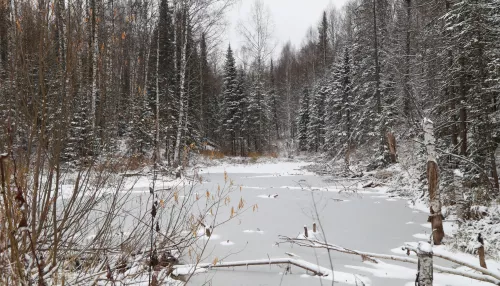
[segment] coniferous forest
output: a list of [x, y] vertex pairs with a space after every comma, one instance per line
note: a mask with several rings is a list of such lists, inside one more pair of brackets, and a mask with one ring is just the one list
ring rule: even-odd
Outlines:
[[[39, 147], [64, 161], [73, 162], [125, 148], [131, 154], [147, 154], [156, 147], [162, 151], [160, 155], [171, 165], [178, 165], [183, 147], [212, 145], [227, 154], [244, 155], [253, 152], [265, 153], [276, 151], [278, 141], [303, 151], [324, 152], [332, 156], [367, 143], [374, 146], [374, 163], [383, 165], [397, 160], [387, 146], [388, 138], [396, 135], [410, 137], [419, 133], [422, 117], [431, 116], [435, 121], [440, 150], [465, 157], [490, 173], [496, 169], [494, 154], [498, 141], [497, 118], [499, 83], [499, 3], [495, 0], [398, 1], [394, 0], [350, 1], [344, 8], [325, 11], [317, 26], [310, 29], [301, 47], [284, 44], [280, 52], [272, 50], [263, 4], [255, 5], [252, 21], [245, 27], [244, 62], [237, 62], [230, 45], [221, 43], [221, 14], [234, 3], [228, 0], [186, 1], [115, 1], [91, 0], [67, 3], [63, 1], [3, 1], [0, 12], [1, 62], [1, 117], [4, 124], [0, 134], [3, 150], [10, 143], [30, 154]], [[451, 155], [446, 164], [457, 164]]]
[[[500, 0], [350, 0], [341, 8], [327, 8], [317, 16], [317, 24], [309, 29], [301, 45], [285, 43], [276, 48], [272, 31], [272, 16], [262, 1], [256, 1], [238, 31], [244, 42], [236, 48], [224, 38], [226, 24], [225, 15], [238, 1], [231, 0], [0, 0], [0, 151], [2, 192], [0, 222], [0, 254], [17, 243], [11, 254], [22, 253], [36, 258], [40, 247], [56, 247], [53, 253], [30, 264], [40, 285], [44, 285], [44, 265], [57, 265], [58, 251], [75, 243], [76, 220], [82, 220], [102, 202], [100, 193], [83, 202], [76, 194], [70, 204], [57, 209], [55, 201], [62, 191], [58, 184], [70, 173], [75, 192], [87, 193], [109, 187], [111, 176], [146, 165], [153, 166], [148, 174], [154, 176], [150, 190], [154, 193], [157, 172], [186, 169], [190, 152], [233, 157], [284, 156], [305, 155], [340, 164], [341, 174], [350, 177], [362, 151], [366, 171], [379, 170], [397, 164], [403, 152], [411, 152], [423, 162], [426, 155], [439, 166], [439, 185], [444, 195], [444, 205], [470, 205], [495, 202], [500, 195], [497, 156], [500, 135]], [[148, 230], [161, 227], [155, 221], [159, 200], [152, 204], [155, 211], [150, 226], [129, 244], [149, 243]], [[27, 262], [17, 261], [12, 268], [23, 286]], [[422, 165], [415, 174], [422, 187], [431, 172]], [[109, 228], [119, 207], [109, 209], [102, 228]], [[424, 141], [425, 122], [433, 123], [433, 138]], [[180, 236], [168, 236], [179, 245], [193, 243]], [[187, 215], [179, 210], [177, 221], [187, 221]], [[13, 235], [18, 228], [28, 229], [26, 234]], [[181, 231], [169, 223], [176, 235]], [[0, 282], [8, 281], [0, 273]]]

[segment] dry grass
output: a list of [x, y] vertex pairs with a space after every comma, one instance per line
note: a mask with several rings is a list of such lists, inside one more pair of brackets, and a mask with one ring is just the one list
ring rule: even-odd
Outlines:
[[395, 172], [386, 170], [379, 170], [381, 171], [377, 171], [374, 175], [375, 178], [382, 180], [387, 180], [394, 176], [395, 174]]
[[[230, 151], [207, 150], [199, 150], [199, 154], [210, 159], [210, 160], [217, 159], [222, 159], [226, 157], [234, 157]], [[260, 158], [278, 158], [279, 154], [276, 152], [263, 153], [259, 152], [250, 152], [245, 155], [241, 156], [242, 157], [249, 158], [251, 162], [255, 162]], [[240, 156], [235, 156], [238, 157]]]
[[105, 171], [110, 171], [113, 173], [121, 173], [121, 172], [137, 170], [144, 167], [152, 164], [152, 159], [145, 156], [141, 154], [134, 154], [130, 156], [117, 156], [109, 157], [103, 162], [98, 162], [95, 167], [95, 170], [99, 173]]
[[210, 158], [211, 160], [214, 159], [222, 159], [226, 156], [225, 155], [224, 153], [220, 151], [210, 150], [200, 150], [199, 153], [204, 156]]

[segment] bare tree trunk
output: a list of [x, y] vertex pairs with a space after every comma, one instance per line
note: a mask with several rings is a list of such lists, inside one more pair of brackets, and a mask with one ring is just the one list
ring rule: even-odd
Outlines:
[[184, 18], [182, 23], [186, 26], [181, 29], [183, 42], [182, 45], [180, 59], [181, 59], [180, 66], [180, 81], [179, 86], [180, 90], [179, 105], [179, 113], [177, 125], [177, 130], [175, 146], [174, 153], [174, 165], [179, 164], [181, 140], [183, 128], [184, 106], [184, 101], [186, 94], [185, 86], [186, 70], [186, 60], [187, 38], [187, 8], [183, 3], [182, 7], [183, 11], [182, 14]]
[[460, 58], [461, 73], [460, 78], [460, 99], [461, 103], [460, 114], [460, 125], [459, 123], [461, 144], [460, 149], [460, 155], [467, 156], [467, 117], [466, 104], [465, 75], [465, 71], [463, 54]]
[[[496, 163], [495, 153], [496, 149], [496, 144], [492, 143], [489, 144], [494, 145], [491, 149], [489, 153], [490, 153], [490, 160], [491, 174], [493, 182], [493, 186], [495, 189], [495, 193], [499, 193], [498, 192], [500, 189], [499, 182], [499, 178]], [[491, 137], [490, 140], [492, 140]]]
[[377, 17], [376, 2], [378, 0], [373, 0], [372, 12], [373, 14], [373, 40], [374, 50], [375, 72], [375, 90], [376, 108], [376, 112], [378, 116], [379, 122], [380, 131], [379, 138], [379, 149], [381, 155], [383, 155], [385, 161], [385, 146], [384, 142], [385, 132], [385, 125], [383, 121], [382, 110], [382, 103], [380, 87], [380, 71], [378, 39]]
[[[454, 91], [453, 79], [449, 79], [448, 85], [445, 90], [447, 99], [450, 100], [451, 107], [450, 109], [452, 113], [451, 118], [452, 116], [451, 133], [451, 141], [453, 148], [453, 152], [456, 152], [456, 148], [458, 147], [458, 134], [459, 132], [457, 124], [456, 105], [456, 101]], [[447, 55], [447, 62], [448, 60], [447, 66], [450, 71], [453, 67], [453, 51], [449, 47]], [[451, 9], [451, 5], [450, 0], [446, 0], [445, 4], [446, 12], [447, 12]], [[450, 33], [447, 33], [447, 38], [449, 42], [451, 38]]]
[[433, 126], [433, 122], [426, 118], [425, 117], [423, 122], [424, 138], [424, 142], [426, 146], [428, 155], [427, 166], [427, 171], [428, 187], [430, 203], [430, 215], [429, 219], [432, 225], [433, 241], [435, 245], [440, 245], [444, 236], [441, 211], [440, 192], [438, 186], [438, 167], [436, 159], [437, 155], [435, 149], [435, 140]]
[[480, 233], [478, 236], [478, 240], [480, 245], [478, 248], [478, 253], [480, 264], [480, 266], [486, 269], [487, 269], [485, 258], [484, 241]]
[[387, 135], [387, 139], [390, 155], [391, 163], [396, 163], [397, 161], [396, 142], [395, 135], [390, 132], [388, 132]]
[[411, 25], [412, 11], [411, 0], [406, 0], [407, 17], [406, 22], [406, 40], [405, 63], [404, 87], [405, 96], [404, 97], [404, 112], [405, 116], [409, 117], [411, 113], [410, 110], [411, 91], [411, 87], [409, 83], [410, 81], [410, 64], [411, 42]]
[[347, 176], [349, 174], [350, 168], [350, 158], [351, 146], [349, 138], [347, 144], [346, 142], [346, 147], [344, 159], [344, 172]]
[[159, 94], [160, 90], [159, 85], [159, 76], [160, 50], [160, 29], [158, 29], [157, 41], [156, 62], [156, 129], [155, 144], [154, 149], [155, 147], [155, 154], [157, 161], [160, 157], [159, 150], [160, 135], [159, 128], [159, 110], [160, 112], [159, 103], [160, 105]]
[[288, 131], [288, 135], [287, 133], [288, 138], [292, 138], [294, 137], [293, 130], [293, 125], [291, 113], [291, 85], [290, 64], [289, 62], [287, 67], [286, 74], [286, 95], [287, 113]]
[[95, 2], [99, 1], [101, 0], [92, 0], [92, 36], [92, 69], [91, 102], [91, 114], [90, 114], [92, 126], [93, 136], [95, 136], [96, 132], [95, 128], [96, 124], [96, 104], [98, 88], [97, 84], [98, 76], [98, 56], [99, 52], [98, 31], [98, 25], [97, 20], [99, 4]]

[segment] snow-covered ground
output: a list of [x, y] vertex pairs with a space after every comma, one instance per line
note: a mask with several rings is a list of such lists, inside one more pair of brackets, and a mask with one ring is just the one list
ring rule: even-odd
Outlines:
[[[233, 174], [265, 174], [268, 176], [286, 176], [309, 175], [313, 175], [313, 173], [306, 170], [302, 167], [304, 167], [312, 164], [308, 162], [293, 162], [288, 161], [284, 162], [275, 163], [265, 162], [261, 162], [245, 164], [238, 164], [224, 163], [220, 165], [208, 167], [199, 167], [199, 174], [216, 174], [225, 172], [230, 175]], [[261, 176], [254, 176], [257, 177], [263, 177]]]

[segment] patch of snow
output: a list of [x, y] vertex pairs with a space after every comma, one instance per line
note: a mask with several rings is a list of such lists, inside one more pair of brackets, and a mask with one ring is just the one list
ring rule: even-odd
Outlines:
[[[409, 286], [414, 286], [417, 269], [415, 264], [413, 268], [382, 262], [377, 263], [379, 264], [374, 264], [369, 262], [365, 262], [369, 267], [345, 265], [346, 268], [354, 269], [368, 272], [377, 277], [389, 278], [407, 280], [407, 282], [402, 283], [402, 285]], [[447, 286], [451, 285], [456, 286], [482, 286], [491, 285], [491, 284], [455, 275], [451, 275], [434, 272], [434, 286]]]
[[291, 257], [296, 258], [300, 258], [300, 256], [291, 252], [285, 252], [285, 254]]
[[199, 173], [227, 173], [228, 175], [233, 174], [266, 174], [266, 176], [287, 175], [314, 175], [314, 173], [308, 171], [302, 168], [312, 164], [311, 163], [303, 162], [281, 162], [277, 163], [265, 162], [267, 163], [243, 164], [232, 165], [225, 163], [218, 166], [207, 167], [200, 170]]
[[264, 187], [258, 187], [244, 186], [240, 186], [244, 189], [268, 189]]
[[431, 244], [430, 244], [426, 242], [420, 241], [418, 245], [418, 250], [421, 251], [422, 251], [426, 253], [432, 253], [432, 248]]
[[402, 266], [391, 264], [382, 261], [378, 261], [380, 262], [376, 264], [367, 262], [364, 263], [373, 267], [345, 265], [346, 268], [354, 269], [368, 272], [377, 277], [392, 278], [409, 280], [414, 279], [417, 272], [416, 268], [410, 268]]
[[256, 196], [260, 198], [270, 199], [274, 199], [278, 198], [278, 194], [271, 194], [273, 195], [269, 194], [271, 195], [262, 195]]
[[453, 174], [457, 177], [458, 177], [462, 178], [464, 175], [462, 171], [458, 169], [454, 169], [453, 172]]
[[[456, 222], [450, 221], [443, 221], [443, 228], [446, 236], [453, 236], [457, 229], [458, 229], [458, 225]], [[430, 229], [431, 227], [431, 223], [424, 223], [420, 225], [424, 227]]]
[[418, 239], [422, 239], [427, 240], [430, 238], [430, 234], [418, 233], [416, 234], [415, 234], [412, 236]]
[[[362, 194], [381, 194], [379, 195], [385, 194], [389, 191], [388, 187], [375, 187], [373, 188], [359, 189], [355, 192], [357, 193]], [[381, 196], [379, 197], [387, 198], [387, 196]]]
[[[405, 250], [401, 247], [399, 247], [391, 249], [391, 253], [392, 251], [393, 253], [406, 256], [407, 255], [407, 251]], [[410, 251], [410, 256], [416, 256], [415, 253]]]
[[262, 234], [265, 232], [259, 229], [256, 230], [245, 230], [242, 232], [247, 233], [257, 233]]
[[221, 245], [226, 246], [230, 246], [235, 244], [235, 243], [229, 240], [225, 241], [224, 241], [220, 243]]
[[194, 269], [194, 266], [188, 265], [184, 266], [183, 264], [181, 267], [175, 267], [174, 271], [171, 273], [175, 276], [184, 275], [189, 275], [193, 273], [194, 272], [195, 274], [199, 273], [203, 273], [208, 271], [207, 269], [203, 268], [198, 268]]

